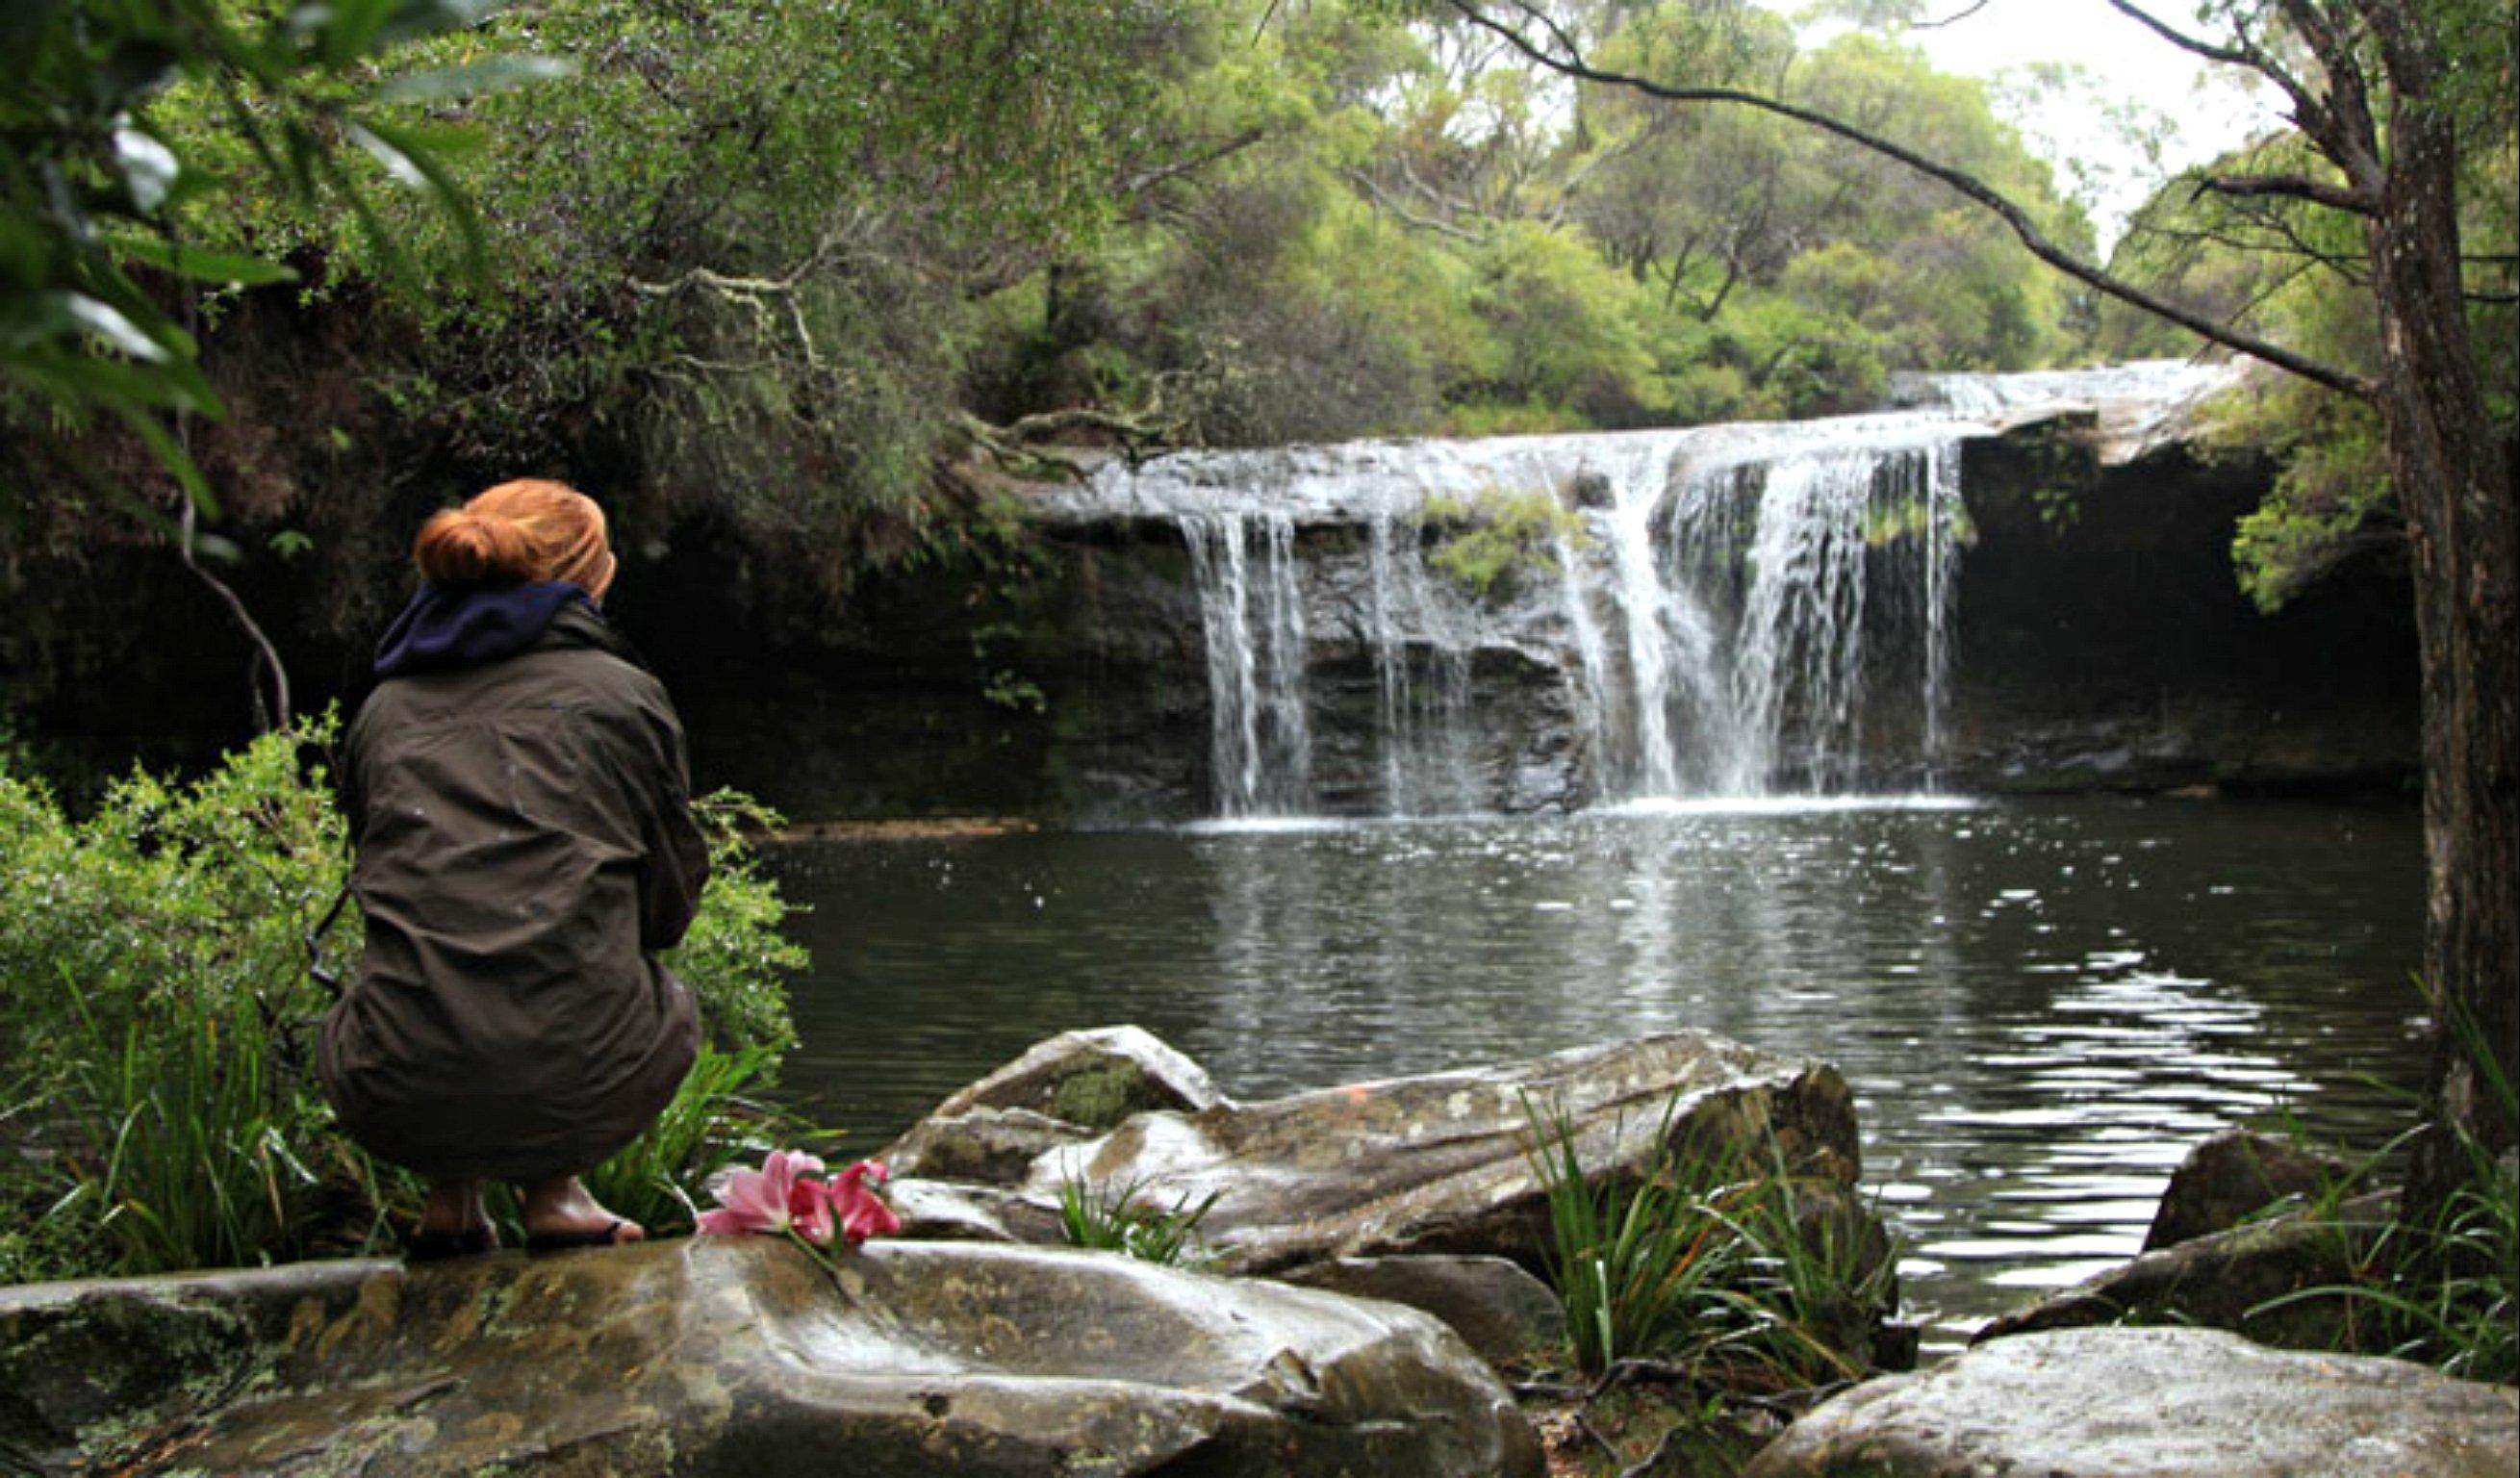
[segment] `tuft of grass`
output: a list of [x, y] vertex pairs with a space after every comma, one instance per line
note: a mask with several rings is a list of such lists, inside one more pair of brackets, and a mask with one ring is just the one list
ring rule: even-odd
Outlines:
[[1080, 1171], [1062, 1178], [1059, 1198], [1060, 1227], [1068, 1244], [1084, 1249], [1118, 1251], [1138, 1260], [1168, 1266], [1201, 1267], [1213, 1259], [1196, 1229], [1216, 1201], [1217, 1191], [1194, 1201], [1184, 1195], [1163, 1206], [1148, 1196], [1149, 1183], [1146, 1178], [1096, 1187]]
[[68, 1034], [63, 1095], [56, 1102], [68, 1131], [62, 1163], [71, 1184], [46, 1216], [85, 1218], [98, 1253], [112, 1266], [133, 1270], [246, 1265], [305, 1254], [305, 1232], [324, 1204], [328, 1173], [341, 1169], [338, 1150], [317, 1132], [318, 1110], [285, 1079], [270, 1048], [268, 1024], [248, 999], [186, 989], [162, 992], [155, 1016], [116, 1023], [97, 1012], [87, 990], [65, 969], [62, 985], [81, 1029]]
[[590, 1192], [611, 1210], [643, 1225], [651, 1234], [690, 1229], [698, 1218], [692, 1191], [737, 1161], [756, 1160], [770, 1148], [805, 1144], [832, 1138], [830, 1132], [797, 1124], [786, 1112], [754, 1097], [776, 1067], [779, 1049], [766, 1042], [726, 1052], [705, 1044], [671, 1102], [636, 1141], [582, 1177]]
[[[2344, 1185], [2317, 1197], [2302, 1215], [2337, 1223], [2340, 1235], [2354, 1238], [2351, 1280], [2304, 1288], [2250, 1308], [2251, 1320], [2303, 1305], [2333, 1309], [2335, 1349], [2384, 1354], [2424, 1364], [2462, 1378], [2504, 1384], [2520, 1383], [2520, 1159], [2508, 1152], [2498, 1155], [2462, 1126], [2449, 1130], [2466, 1174], [2440, 1205], [2426, 1213], [2402, 1205], [2400, 1217], [2377, 1229], [2346, 1227], [2339, 1214]], [[2458, 1049], [2467, 1054], [2490, 1110], [2520, 1124], [2520, 1087], [2507, 1078], [2473, 1015], [2452, 1003], [2445, 1019]]]
[[[1576, 1126], [1561, 1107], [1545, 1111], [1524, 1099], [1532, 1140], [1527, 1153], [1546, 1198], [1551, 1232], [1544, 1262], [1566, 1309], [1571, 1354], [1578, 1369], [1598, 1380], [1629, 1362], [1680, 1364], [1720, 1384], [1746, 1389], [1802, 1390], [1862, 1375], [1870, 1322], [1888, 1307], [1892, 1262], [1883, 1248], [1865, 1246], [1859, 1224], [1805, 1202], [1772, 1137], [1693, 1158], [1669, 1151], [1641, 1179], [1589, 1175], [1578, 1152]], [[1668, 1147], [1677, 1099], [1666, 1107], [1657, 1142]]]

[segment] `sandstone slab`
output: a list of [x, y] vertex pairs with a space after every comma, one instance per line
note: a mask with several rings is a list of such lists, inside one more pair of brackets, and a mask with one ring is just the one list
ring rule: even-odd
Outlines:
[[1284, 1280], [1355, 1297], [1381, 1299], [1418, 1309], [1441, 1320], [1493, 1366], [1502, 1366], [1539, 1351], [1557, 1351], [1566, 1338], [1565, 1310], [1555, 1291], [1517, 1264], [1496, 1256], [1424, 1256], [1342, 1258], [1284, 1274]]
[[2222, 1331], [2167, 1328], [2100, 1328], [2029, 1335], [1980, 1346], [1929, 1371], [1869, 1382], [1817, 1409], [1757, 1456], [1744, 1478], [2506, 1478], [2520, 1467], [2520, 1391], [2455, 1380], [2403, 1361], [2272, 1351]]
[[950, 1116], [932, 1116], [917, 1123], [880, 1155], [895, 1177], [952, 1180], [984, 1185], [1019, 1184], [1036, 1158], [1056, 1148], [1093, 1139], [1097, 1131], [1029, 1109], [976, 1105]]
[[1517, 1063], [1339, 1087], [1259, 1103], [1226, 1104], [1195, 1113], [1143, 1112], [1101, 1139], [1041, 1156], [1019, 1188], [1023, 1199], [1055, 1207], [1062, 1184], [1136, 1185], [1171, 1203], [1216, 1197], [1200, 1228], [1227, 1272], [1264, 1275], [1336, 1259], [1411, 1253], [1492, 1253], [1537, 1268], [1546, 1232], [1546, 1198], [1528, 1158], [1534, 1110], [1570, 1125], [1581, 1161], [1592, 1178], [1642, 1176], [1668, 1152], [1763, 1166], [1770, 1146], [1791, 1172], [1839, 1188], [1853, 1186], [1861, 1165], [1851, 1092], [1834, 1067], [1778, 1056], [1700, 1032], [1681, 1032], [1570, 1051]]
[[878, 1242], [841, 1260], [836, 1278], [781, 1241], [698, 1239], [532, 1259], [506, 1254], [416, 1269], [370, 1261], [0, 1291], [0, 1454], [32, 1470], [302, 1474], [784, 1475], [1317, 1474], [1537, 1475], [1531, 1432], [1490, 1371], [1445, 1327], [1413, 1310], [1269, 1283], [1236, 1283], [1107, 1256], [1014, 1247]]
[[1107, 1130], [1138, 1111], [1160, 1109], [1198, 1112], [1225, 1101], [1203, 1067], [1138, 1026], [1122, 1025], [1066, 1032], [1036, 1044], [1017, 1058], [949, 1097], [930, 1114], [929, 1120], [951, 1120], [978, 1109], [1020, 1110], [1090, 1130]]

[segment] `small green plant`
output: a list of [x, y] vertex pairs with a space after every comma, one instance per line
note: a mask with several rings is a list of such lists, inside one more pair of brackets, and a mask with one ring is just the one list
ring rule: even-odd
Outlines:
[[1135, 1259], [1167, 1266], [1203, 1266], [1211, 1257], [1196, 1230], [1217, 1199], [1216, 1191], [1194, 1201], [1184, 1195], [1165, 1207], [1146, 1196], [1150, 1185], [1145, 1178], [1097, 1187], [1079, 1171], [1062, 1178], [1059, 1196], [1061, 1229], [1069, 1245], [1092, 1250], [1119, 1251]]
[[1490, 486], [1468, 501], [1439, 495], [1426, 500], [1423, 511], [1426, 520], [1453, 528], [1428, 562], [1483, 599], [1502, 590], [1523, 571], [1555, 572], [1559, 547], [1582, 549], [1587, 535], [1581, 515], [1563, 506], [1553, 491], [1541, 489], [1516, 493]]
[[[1694, 1158], [1668, 1151], [1642, 1178], [1588, 1177], [1577, 1147], [1577, 1129], [1562, 1108], [1545, 1111], [1525, 1099], [1531, 1137], [1529, 1155], [1549, 1211], [1548, 1270], [1565, 1305], [1572, 1356], [1581, 1371], [1598, 1378], [1625, 1361], [1677, 1361], [1728, 1385], [1791, 1390], [1859, 1376], [1864, 1326], [1888, 1304], [1891, 1258], [1825, 1215], [1806, 1217], [1782, 1155], [1771, 1139]], [[1677, 1100], [1666, 1108], [1656, 1142], [1669, 1145]]]

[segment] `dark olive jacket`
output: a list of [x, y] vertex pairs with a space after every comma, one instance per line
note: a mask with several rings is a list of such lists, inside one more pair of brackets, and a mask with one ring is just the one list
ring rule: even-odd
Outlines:
[[585, 1171], [633, 1140], [669, 1101], [698, 1051], [698, 1023], [691, 992], [652, 957], [679, 942], [693, 919], [707, 870], [705, 841], [691, 813], [683, 732], [663, 689], [586, 605], [569, 604], [526, 649], [482, 665], [391, 677], [375, 691], [350, 728], [342, 794], [358, 851], [351, 885], [365, 915], [366, 944], [357, 980], [325, 1019], [317, 1061], [323, 1089], [351, 1136], [382, 1157], [431, 1176], [527, 1180]]

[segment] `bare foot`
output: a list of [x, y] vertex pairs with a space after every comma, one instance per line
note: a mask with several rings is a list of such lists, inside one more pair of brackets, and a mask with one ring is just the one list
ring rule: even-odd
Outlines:
[[422, 1234], [454, 1235], [491, 1228], [483, 1202], [481, 1182], [466, 1179], [431, 1182], [418, 1229]]
[[528, 1238], [571, 1245], [624, 1244], [645, 1239], [644, 1227], [616, 1215], [592, 1196], [575, 1175], [535, 1183], [525, 1187], [523, 1218]]

